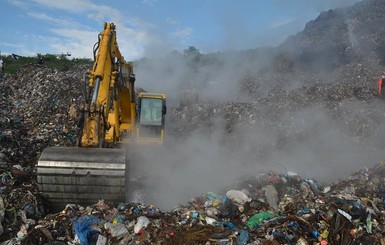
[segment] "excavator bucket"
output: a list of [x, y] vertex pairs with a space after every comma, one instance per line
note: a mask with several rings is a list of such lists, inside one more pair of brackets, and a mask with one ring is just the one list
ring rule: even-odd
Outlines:
[[43, 151], [38, 161], [37, 172], [37, 179], [40, 192], [43, 197], [50, 205], [53, 210], [62, 210], [66, 204], [73, 204], [88, 205], [96, 203], [101, 199], [114, 202], [124, 202], [127, 170], [128, 161], [126, 151], [121, 149], [97, 148], [63, 147], [50, 147]]

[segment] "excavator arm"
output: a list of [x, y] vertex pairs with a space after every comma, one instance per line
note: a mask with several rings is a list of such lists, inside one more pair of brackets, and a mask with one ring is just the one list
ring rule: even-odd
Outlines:
[[83, 106], [84, 120], [82, 134], [79, 147], [102, 147], [106, 144], [115, 144], [120, 138], [120, 116], [124, 118], [122, 128], [130, 132], [134, 129], [135, 113], [135, 96], [134, 87], [135, 77], [133, 73], [132, 65], [126, 62], [119, 49], [116, 39], [116, 33], [114, 24], [110, 23], [105, 23], [104, 29], [99, 36], [99, 41], [93, 53], [97, 52], [92, 70], [88, 71], [90, 77], [89, 82], [89, 86], [93, 89], [92, 98], [89, 104]]

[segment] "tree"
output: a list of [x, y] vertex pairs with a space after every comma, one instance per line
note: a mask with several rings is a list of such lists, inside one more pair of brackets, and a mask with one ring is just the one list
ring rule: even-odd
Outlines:
[[200, 56], [201, 54], [199, 50], [197, 48], [193, 46], [189, 46], [188, 48], [183, 51], [183, 54], [190, 57]]

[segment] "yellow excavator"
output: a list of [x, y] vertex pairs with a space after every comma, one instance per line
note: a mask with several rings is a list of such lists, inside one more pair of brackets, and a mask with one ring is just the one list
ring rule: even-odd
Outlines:
[[102, 199], [114, 202], [123, 202], [129, 200], [127, 197], [129, 166], [133, 161], [130, 150], [131, 146], [154, 144], [163, 145], [166, 108], [166, 95], [159, 93], [135, 92], [135, 78], [132, 65], [124, 60], [117, 43], [116, 28], [113, 23], [104, 23], [104, 30], [98, 35], [98, 41], [94, 47], [94, 62], [92, 70], [88, 70], [89, 78], [88, 83], [91, 97], [80, 109], [82, 121], [81, 134], [77, 147], [49, 147], [42, 152], [37, 165], [37, 180], [40, 193], [50, 204], [53, 209], [63, 208], [67, 204], [73, 203], [84, 205], [95, 203]]

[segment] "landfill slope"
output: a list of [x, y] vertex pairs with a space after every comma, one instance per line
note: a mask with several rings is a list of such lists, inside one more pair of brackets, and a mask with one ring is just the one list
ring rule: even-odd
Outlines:
[[383, 37], [385, 32], [384, 23], [382, 16], [385, 6], [383, 0], [365, 0], [357, 3], [349, 7], [333, 9], [323, 12], [315, 19], [307, 23], [303, 31], [289, 37], [280, 45], [279, 49], [287, 55], [286, 57], [292, 64], [297, 69], [318, 71], [321, 69], [332, 71], [336, 66], [345, 65], [355, 60], [360, 60], [369, 55], [376, 55], [384, 65], [385, 57], [384, 51], [385, 43]]
[[[88, 207], [69, 204], [59, 213], [50, 212], [48, 203], [41, 199], [36, 183], [36, 164], [41, 151], [49, 146], [75, 146], [79, 135], [78, 120], [78, 107], [85, 100], [83, 74], [89, 67], [81, 65], [62, 71], [35, 64], [28, 64], [14, 74], [1, 74], [0, 109], [0, 244], [268, 244], [385, 244], [385, 195], [384, 176], [385, 98], [377, 94], [376, 81], [383, 70], [384, 28], [382, 15], [385, 3], [379, 0], [366, 0], [348, 8], [327, 11], [308, 24], [303, 31], [291, 37], [273, 52], [266, 66], [256, 66], [255, 72], [242, 74], [235, 83], [239, 100], [213, 101], [202, 96], [197, 103], [184, 106], [169, 106], [167, 118], [167, 141], [173, 147], [170, 155], [185, 151], [189, 154], [167, 159], [180, 161], [165, 171], [170, 179], [179, 173], [178, 166], [189, 163], [189, 176], [180, 175], [178, 184], [163, 179], [149, 187], [154, 190], [160, 183], [174, 195], [190, 194], [188, 187], [201, 187], [199, 195], [189, 196], [188, 200], [170, 209], [161, 209], [154, 203], [111, 203], [104, 199]], [[195, 152], [201, 164], [213, 168], [196, 168], [198, 163], [190, 161]], [[214, 151], [214, 158], [203, 156]], [[204, 185], [206, 176], [209, 182]], [[372, 25], [380, 27], [373, 30]]]
[[2, 152], [7, 158], [9, 162], [27, 167], [35, 164], [42, 150], [48, 146], [59, 145], [71, 146], [75, 144], [78, 133], [77, 128], [78, 107], [84, 100], [83, 95], [84, 83], [80, 82], [87, 67], [81, 65], [67, 72], [52, 69], [36, 64], [28, 64], [20, 69], [17, 73], [11, 75], [7, 74], [2, 78], [1, 103], [1, 114], [0, 125], [2, 130], [1, 137], [1, 142]]

